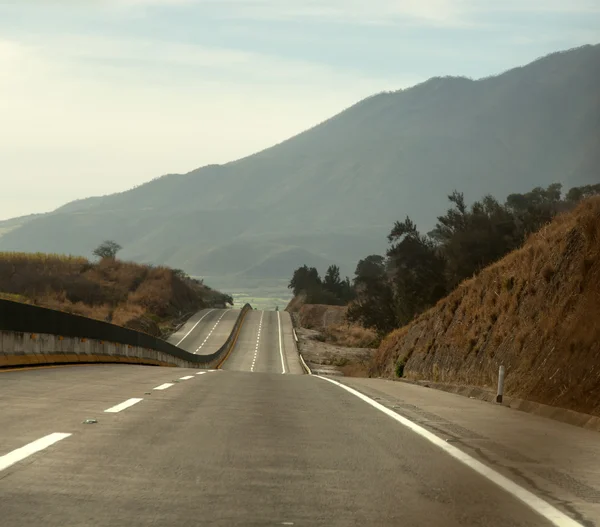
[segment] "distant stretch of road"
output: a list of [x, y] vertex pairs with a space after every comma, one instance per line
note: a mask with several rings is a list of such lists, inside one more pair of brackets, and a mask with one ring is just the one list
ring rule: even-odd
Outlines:
[[[379, 396], [365, 397], [323, 378], [303, 374], [293, 340], [288, 313], [253, 311], [248, 314], [233, 350], [220, 371], [121, 365], [97, 365], [45, 368], [0, 372], [0, 526], [5, 527], [42, 526], [265, 526], [483, 526], [576, 527], [577, 523], [552, 504], [535, 502], [535, 492], [519, 495], [509, 479], [493, 480], [498, 473], [492, 467], [481, 473], [475, 460], [446, 441], [410, 428], [393, 409], [377, 408]], [[199, 313], [174, 336], [187, 351], [210, 353], [238, 316], [235, 311], [213, 310]], [[419, 399], [405, 406], [418, 410]]]
[[287, 312], [263, 311], [252, 311], [247, 315], [235, 346], [230, 356], [223, 366], [225, 370], [250, 372], [303, 374], [303, 372], [293, 339], [291, 318]]
[[219, 349], [223, 344], [231, 332], [240, 312], [238, 309], [205, 309], [193, 316], [175, 333], [167, 341], [191, 353], [203, 355], [210, 355]]

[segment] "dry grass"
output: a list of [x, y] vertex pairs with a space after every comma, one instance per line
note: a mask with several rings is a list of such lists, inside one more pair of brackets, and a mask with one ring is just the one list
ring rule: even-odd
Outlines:
[[310, 329], [321, 330], [329, 325], [344, 324], [346, 313], [347, 308], [342, 306], [336, 306], [317, 304], [303, 304], [298, 312], [298, 319], [301, 326]]
[[116, 324], [141, 330], [159, 336], [162, 328], [168, 327], [173, 319], [200, 309], [220, 300], [218, 293], [199, 283], [177, 275], [170, 268], [145, 266], [133, 263], [107, 259], [92, 264], [85, 258], [51, 254], [0, 253], [0, 298], [30, 303], [92, 318], [110, 321]]
[[349, 324], [346, 319], [347, 308], [343, 306], [336, 306], [317, 304], [302, 304], [296, 314], [299, 323], [302, 327], [319, 331], [323, 341], [345, 347], [358, 348], [373, 348], [378, 346], [379, 342], [378, 338], [375, 332], [357, 325]]
[[370, 365], [366, 362], [353, 362], [338, 368], [346, 377], [369, 377], [370, 371]]
[[284, 310], [290, 313], [295, 313], [299, 312], [302, 306], [305, 305], [306, 299], [306, 294], [302, 293], [293, 297], [288, 304]]
[[24, 261], [42, 263], [47, 265], [66, 264], [73, 264], [84, 265], [90, 262], [84, 257], [60, 254], [48, 253], [34, 253], [12, 252], [0, 252], [0, 260], [4, 262], [15, 262], [20, 264]]
[[377, 334], [371, 330], [359, 326], [347, 324], [332, 324], [334, 325], [325, 326], [321, 331], [325, 338], [325, 341], [344, 347], [361, 348], [376, 348], [379, 342]]
[[411, 378], [432, 379], [436, 376], [441, 382], [486, 386], [494, 386], [498, 365], [503, 364], [507, 369], [507, 390], [510, 395], [600, 416], [600, 197], [583, 201], [574, 211], [562, 215], [530, 237], [524, 246], [461, 285], [452, 293], [409, 325], [390, 334], [381, 345], [374, 360], [374, 372], [392, 376], [397, 361], [408, 357], [404, 375]]

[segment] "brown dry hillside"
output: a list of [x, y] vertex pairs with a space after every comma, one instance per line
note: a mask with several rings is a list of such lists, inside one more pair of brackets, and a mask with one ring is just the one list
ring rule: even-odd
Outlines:
[[376, 348], [377, 336], [372, 330], [347, 322], [346, 317], [347, 307], [318, 304], [305, 304], [306, 297], [303, 293], [292, 299], [285, 310], [290, 312], [296, 324], [304, 328], [318, 331], [325, 342], [349, 348]]
[[310, 329], [321, 330], [329, 326], [343, 324], [345, 320], [346, 308], [342, 306], [336, 306], [317, 304], [305, 304], [298, 310], [298, 319], [301, 326]]
[[374, 366], [377, 373], [394, 377], [397, 363], [405, 361], [404, 376], [413, 379], [426, 379], [449, 383], [491, 387], [495, 385], [499, 365], [504, 364], [507, 370], [506, 389], [509, 395], [600, 416], [600, 196], [583, 202], [573, 211], [560, 216], [529, 239], [522, 248], [512, 253], [464, 283], [456, 290], [410, 324], [390, 334], [379, 347]]
[[38, 305], [110, 322], [158, 336], [168, 333], [175, 321], [202, 308], [226, 304], [230, 298], [181, 273], [165, 267], [153, 267], [106, 258], [97, 263], [92, 263], [84, 258], [50, 254], [10, 253], [0, 253], [0, 297]]

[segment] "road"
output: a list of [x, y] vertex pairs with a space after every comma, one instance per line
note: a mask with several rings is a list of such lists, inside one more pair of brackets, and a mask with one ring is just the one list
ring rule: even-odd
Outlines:
[[292, 335], [292, 324], [289, 314], [285, 312], [265, 311], [253, 311], [248, 313], [243, 325], [234, 349], [228, 359], [223, 366], [223, 369], [233, 371], [247, 371], [261, 373], [281, 373], [302, 374], [303, 370], [299, 361]]
[[203, 355], [209, 355], [217, 351], [223, 344], [231, 332], [240, 312], [238, 309], [205, 309], [192, 316], [182, 327], [168, 339], [170, 343], [180, 347], [191, 353]]
[[[300, 374], [300, 364], [292, 346], [288, 314], [249, 312], [236, 344], [223, 369], [213, 371], [121, 365], [93, 365], [0, 372], [0, 523], [2, 527], [83, 525], [88, 526], [196, 525], [239, 526], [291, 525], [298, 526], [526, 526], [577, 525], [544, 519], [534, 504], [526, 505], [521, 499], [469, 466], [468, 459], [457, 459], [446, 449], [376, 407], [378, 396], [367, 400], [324, 378]], [[577, 513], [566, 506], [561, 509], [577, 518]], [[593, 526], [589, 515], [580, 520]], [[95, 419], [98, 423], [84, 424], [86, 419]]]

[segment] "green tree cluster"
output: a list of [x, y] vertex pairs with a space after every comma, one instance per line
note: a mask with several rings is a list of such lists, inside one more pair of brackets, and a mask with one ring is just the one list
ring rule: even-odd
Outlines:
[[396, 222], [388, 237], [389, 246], [385, 256], [372, 255], [358, 262], [353, 283], [356, 297], [348, 309], [348, 319], [384, 334], [409, 322], [450, 292], [460, 283], [521, 245], [529, 234], [538, 230], [560, 212], [570, 209], [580, 200], [600, 193], [600, 184], [573, 188], [563, 198], [561, 184], [553, 184], [546, 188], [538, 187], [527, 193], [509, 195], [503, 205], [489, 194], [468, 207], [462, 193], [454, 191], [448, 198], [452, 206], [443, 215], [438, 217], [435, 228], [426, 235], [420, 233], [412, 220], [408, 217], [402, 222]]
[[354, 298], [354, 291], [349, 278], [341, 279], [339, 266], [335, 265], [330, 265], [323, 279], [320, 276], [316, 268], [305, 265], [295, 270], [292, 278], [288, 286], [293, 292], [295, 296], [302, 294], [306, 295], [306, 303], [334, 305], [345, 305]]

